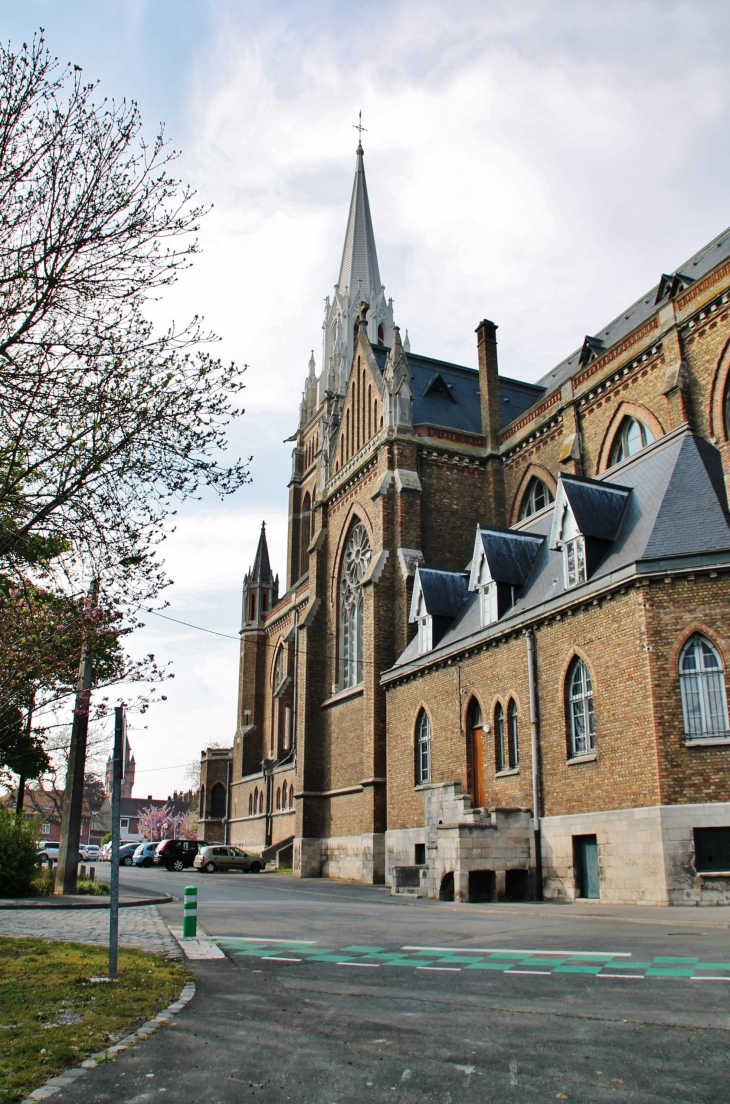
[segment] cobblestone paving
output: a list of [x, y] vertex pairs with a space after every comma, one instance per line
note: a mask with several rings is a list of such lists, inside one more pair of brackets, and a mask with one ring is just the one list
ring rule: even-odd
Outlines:
[[[108, 944], [109, 914], [107, 909], [64, 910], [37, 909], [0, 911], [0, 936], [34, 938], [104, 945]], [[181, 958], [179, 946], [171, 936], [155, 906], [121, 908], [119, 914], [119, 942], [122, 947], [133, 948], [175, 959]]]

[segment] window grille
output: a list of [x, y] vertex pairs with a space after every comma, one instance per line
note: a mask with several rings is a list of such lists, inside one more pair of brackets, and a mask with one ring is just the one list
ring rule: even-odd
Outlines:
[[509, 740], [508, 744], [510, 769], [516, 769], [519, 764], [518, 723], [518, 718], [516, 702], [512, 699], [509, 703], [508, 710], [508, 718]]
[[426, 711], [422, 710], [417, 721], [416, 732], [416, 784], [423, 784], [431, 781], [431, 736], [430, 721]]
[[533, 477], [530, 481], [526, 492], [523, 498], [520, 510], [520, 520], [524, 519], [541, 510], [546, 506], [553, 501], [554, 497], [552, 493], [545, 483], [537, 477]]
[[592, 684], [588, 670], [582, 660], [576, 659], [571, 669], [568, 685], [570, 734], [571, 745], [570, 749], [571, 757], [587, 754], [595, 750], [595, 731], [594, 708]]
[[640, 451], [655, 440], [653, 435], [643, 423], [631, 417], [627, 417], [622, 422], [611, 451], [610, 465], [616, 464]]
[[505, 742], [504, 712], [501, 704], [498, 703], [495, 709], [495, 749], [496, 767], [497, 773], [505, 770], [507, 764]]
[[722, 664], [718, 653], [705, 637], [696, 634], [685, 645], [680, 656], [679, 671], [685, 735], [688, 740], [701, 738], [730, 736], [728, 721], [726, 690]]
[[371, 549], [366, 531], [362, 523], [358, 522], [352, 528], [345, 549], [341, 575], [340, 598], [341, 625], [340, 629], [341, 649], [341, 681], [343, 689], [355, 686], [363, 681], [363, 608], [362, 581], [371, 559]]
[[565, 565], [565, 585], [567, 589], [586, 581], [585, 546], [581, 536], [566, 542], [564, 547]]

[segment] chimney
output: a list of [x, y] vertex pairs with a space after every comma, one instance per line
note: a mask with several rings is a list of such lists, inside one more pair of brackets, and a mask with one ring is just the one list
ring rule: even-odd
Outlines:
[[481, 402], [482, 432], [485, 437], [487, 451], [497, 452], [499, 448], [499, 436], [502, 418], [498, 368], [496, 333], [497, 326], [491, 321], [483, 319], [476, 330], [478, 337], [479, 385]]
[[148, 795], [147, 799], [148, 801], [152, 801], [152, 795]]

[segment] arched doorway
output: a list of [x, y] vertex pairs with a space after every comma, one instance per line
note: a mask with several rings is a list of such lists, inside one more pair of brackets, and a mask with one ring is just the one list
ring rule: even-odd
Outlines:
[[481, 708], [478, 701], [474, 697], [470, 702], [467, 714], [468, 731], [467, 735], [469, 756], [471, 769], [471, 800], [473, 808], [483, 808], [485, 804], [483, 731], [483, 721]]

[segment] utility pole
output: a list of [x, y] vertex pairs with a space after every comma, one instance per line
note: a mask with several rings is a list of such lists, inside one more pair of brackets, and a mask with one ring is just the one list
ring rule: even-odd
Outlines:
[[[16, 817], [21, 820], [24, 807], [26, 777], [22, 772], [19, 776], [16, 803]], [[26, 722], [26, 737], [29, 743], [32, 735], [32, 720], [34, 709], [35, 695], [33, 695], [28, 706]]]
[[118, 938], [119, 881], [120, 806], [121, 802], [121, 786], [124, 769], [124, 752], [126, 720], [124, 706], [115, 707], [115, 732], [112, 765], [112, 839], [110, 885], [109, 961], [108, 968], [108, 977], [114, 980], [117, 976]]
[[[91, 689], [93, 674], [93, 644], [88, 626], [84, 634], [78, 677], [62, 813], [61, 835], [54, 893], [59, 896], [74, 894], [77, 886], [80, 833], [83, 808], [85, 769]], [[98, 584], [93, 582], [89, 592], [91, 609], [97, 604]]]

